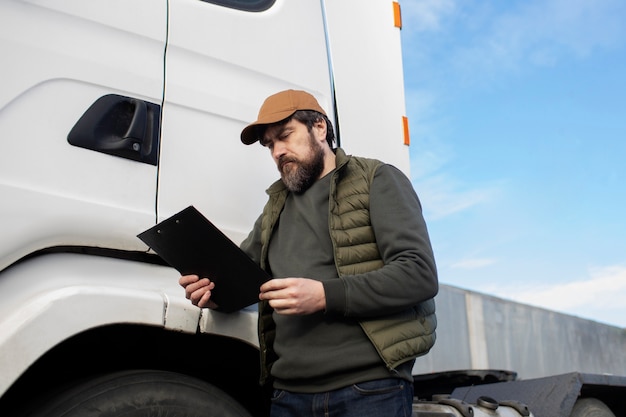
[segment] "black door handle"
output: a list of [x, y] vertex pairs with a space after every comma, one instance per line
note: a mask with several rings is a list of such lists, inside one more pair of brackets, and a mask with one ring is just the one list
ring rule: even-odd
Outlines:
[[153, 165], [157, 165], [158, 155], [160, 115], [160, 105], [133, 98], [111, 94], [98, 98], [80, 118], [68, 135], [68, 142], [72, 145]]

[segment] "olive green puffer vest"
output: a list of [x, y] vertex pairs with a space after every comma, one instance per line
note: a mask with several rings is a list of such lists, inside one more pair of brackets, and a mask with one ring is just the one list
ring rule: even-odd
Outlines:
[[[339, 277], [373, 271], [383, 266], [369, 218], [369, 187], [381, 162], [376, 160], [346, 156], [342, 149], [336, 149], [337, 170], [332, 174], [329, 204], [329, 229], [335, 252], [334, 256]], [[407, 361], [427, 353], [434, 344], [436, 323], [434, 299], [429, 299], [404, 312], [374, 319], [361, 319], [359, 323], [386, 365], [390, 370]], [[272, 232], [284, 205], [288, 192], [282, 181], [277, 181], [268, 190], [269, 200], [264, 209], [261, 228], [261, 267], [267, 270], [268, 248]], [[272, 309], [266, 301], [259, 303], [259, 335], [261, 354], [261, 382], [265, 383], [268, 379], [271, 366], [277, 359], [272, 347], [275, 335], [275, 324], [272, 318]]]

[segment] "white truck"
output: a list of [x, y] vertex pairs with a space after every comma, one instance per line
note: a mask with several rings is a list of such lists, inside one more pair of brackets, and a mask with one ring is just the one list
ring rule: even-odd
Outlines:
[[[267, 416], [267, 392], [258, 385], [259, 371], [255, 305], [230, 315], [191, 306], [177, 282], [179, 274], [154, 255], [135, 235], [192, 203], [238, 244], [246, 235], [265, 202], [264, 189], [278, 176], [271, 160], [260, 146], [244, 147], [237, 138], [242, 127], [254, 118], [264, 97], [289, 87], [311, 91], [332, 115], [340, 144], [350, 153], [382, 159], [409, 173], [408, 128], [405, 112], [400, 36], [400, 6], [392, 1], [323, 0], [1, 0], [0, 5], [0, 236], [0, 416], [131, 416], [164, 415]], [[482, 396], [470, 404], [446, 395], [415, 402], [415, 416], [496, 415], [509, 416], [532, 415], [524, 404]], [[190, 352], [203, 353], [201, 362], [190, 360]]]

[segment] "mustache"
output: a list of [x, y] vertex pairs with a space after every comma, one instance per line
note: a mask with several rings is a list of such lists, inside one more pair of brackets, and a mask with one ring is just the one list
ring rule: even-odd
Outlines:
[[280, 156], [278, 160], [278, 167], [280, 172], [282, 172], [286, 164], [289, 163], [293, 162], [294, 163], [298, 163], [299, 161], [298, 159], [294, 157], [284, 156]]

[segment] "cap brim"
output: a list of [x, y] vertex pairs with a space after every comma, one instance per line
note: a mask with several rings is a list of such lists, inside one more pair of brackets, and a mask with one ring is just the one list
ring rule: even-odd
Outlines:
[[283, 121], [293, 115], [298, 109], [293, 110], [291, 109], [289, 110], [273, 113], [262, 118], [250, 124], [243, 129], [240, 136], [242, 143], [248, 145], [252, 144], [261, 139], [258, 135], [258, 131], [257, 127], [271, 124]]

